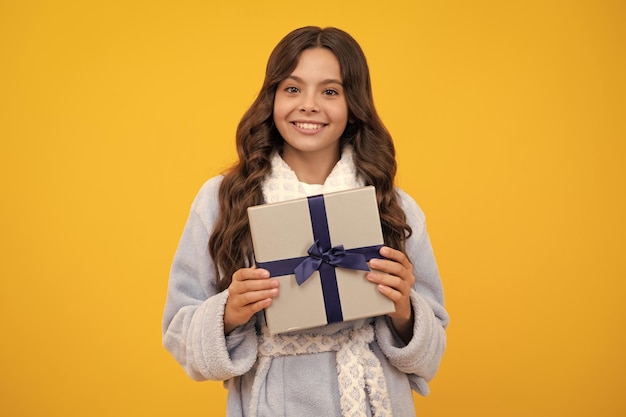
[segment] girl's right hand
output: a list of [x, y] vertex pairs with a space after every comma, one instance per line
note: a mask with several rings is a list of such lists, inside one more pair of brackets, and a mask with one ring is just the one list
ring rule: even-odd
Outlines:
[[233, 274], [232, 281], [228, 289], [229, 294], [224, 313], [224, 333], [228, 334], [237, 327], [248, 322], [253, 315], [259, 311], [267, 307], [272, 303], [272, 299], [278, 295], [278, 280], [274, 279], [269, 279], [270, 275], [267, 270], [254, 268], [243, 268], [238, 270]]

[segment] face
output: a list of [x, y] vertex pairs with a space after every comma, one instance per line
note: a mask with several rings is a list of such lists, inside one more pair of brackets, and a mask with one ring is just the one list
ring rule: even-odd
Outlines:
[[301, 54], [297, 65], [293, 72], [278, 85], [275, 96], [273, 115], [275, 124], [284, 141], [283, 157], [289, 164], [289, 159], [326, 158], [335, 162], [339, 159], [340, 138], [346, 127], [348, 119], [348, 110], [343, 88], [340, 64], [335, 56], [330, 50], [323, 48], [305, 49]]

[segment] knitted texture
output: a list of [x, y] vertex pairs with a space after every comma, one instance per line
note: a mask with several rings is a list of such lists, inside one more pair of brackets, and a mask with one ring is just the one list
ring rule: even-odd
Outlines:
[[256, 373], [252, 388], [252, 394], [250, 406], [250, 416], [255, 417], [257, 414], [260, 386], [267, 376], [272, 358], [283, 356], [311, 354], [323, 352], [337, 352], [336, 358], [340, 397], [340, 404], [343, 417], [362, 417], [368, 415], [367, 410], [368, 402], [371, 406], [371, 416], [376, 417], [392, 417], [391, 406], [388, 396], [386, 384], [381, 364], [369, 347], [374, 338], [373, 325], [357, 329], [345, 329], [330, 335], [317, 335], [302, 333], [294, 335], [269, 335], [265, 326], [263, 333], [259, 336], [258, 355], [258, 361], [256, 365]]
[[[267, 176], [262, 185], [262, 190], [265, 203], [275, 203], [299, 198], [306, 197], [306, 193], [299, 181], [295, 173], [281, 157], [277, 152], [273, 157], [271, 162], [272, 166], [271, 173]], [[335, 166], [325, 181], [323, 189], [325, 193], [347, 190], [361, 187], [365, 185], [364, 181], [358, 176], [356, 167], [354, 163], [352, 149], [350, 146], [345, 146], [343, 150], [341, 158]]]

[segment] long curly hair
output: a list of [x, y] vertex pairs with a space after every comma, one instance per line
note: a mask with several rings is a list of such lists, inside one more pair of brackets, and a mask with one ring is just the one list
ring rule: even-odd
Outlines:
[[394, 179], [396, 171], [395, 151], [391, 136], [380, 119], [374, 105], [369, 70], [364, 53], [358, 43], [347, 33], [339, 29], [308, 26], [291, 31], [279, 42], [269, 57], [264, 81], [258, 96], [242, 118], [236, 131], [236, 143], [239, 160], [224, 175], [219, 191], [219, 215], [209, 241], [209, 253], [214, 260], [218, 277], [218, 290], [224, 290], [229, 286], [235, 271], [245, 266], [254, 257], [247, 213], [247, 207], [263, 204], [262, 182], [271, 169], [271, 158], [275, 152], [282, 152], [283, 140], [274, 124], [273, 115], [274, 99], [278, 84], [290, 75], [296, 67], [301, 53], [306, 49], [319, 47], [329, 49], [337, 58], [340, 64], [348, 111], [348, 124], [341, 138], [341, 146], [349, 144], [353, 147], [355, 164], [366, 184], [375, 186], [385, 244], [403, 251], [406, 240], [412, 233], [394, 190]]

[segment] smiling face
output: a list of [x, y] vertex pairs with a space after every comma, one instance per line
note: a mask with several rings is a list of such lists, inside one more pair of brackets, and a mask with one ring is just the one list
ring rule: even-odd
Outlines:
[[333, 166], [338, 161], [340, 153], [340, 138], [346, 127], [348, 119], [348, 109], [344, 93], [340, 64], [334, 54], [326, 48], [313, 48], [304, 50], [301, 54], [296, 67], [290, 75], [278, 85], [275, 95], [273, 114], [274, 122], [284, 141], [283, 158], [292, 168], [305, 161], [327, 161]]

